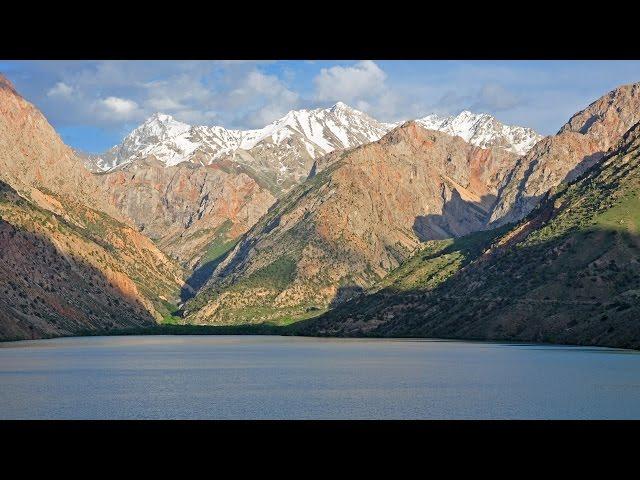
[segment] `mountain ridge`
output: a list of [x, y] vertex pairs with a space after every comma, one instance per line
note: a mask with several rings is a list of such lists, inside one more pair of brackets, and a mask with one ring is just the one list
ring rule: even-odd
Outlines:
[[556, 135], [546, 137], [534, 145], [528, 153], [519, 159], [518, 165], [500, 188], [500, 195], [491, 215], [490, 225], [494, 227], [518, 221], [531, 211], [546, 192], [560, 183], [573, 180], [601, 160], [607, 150], [621, 138], [624, 133], [640, 120], [640, 82], [621, 86], [607, 93], [573, 116], [560, 129]]
[[[292, 132], [302, 133], [306, 140], [305, 149], [313, 159], [337, 149], [346, 149], [381, 138], [386, 133], [404, 122], [388, 123], [377, 121], [368, 115], [341, 102], [330, 107], [310, 109], [292, 110], [279, 119], [260, 129], [250, 130], [229, 129], [219, 126], [191, 125], [178, 121], [170, 115], [157, 112], [127, 135], [123, 141], [103, 154], [88, 155], [88, 163], [100, 171], [107, 171], [120, 165], [152, 154], [167, 166], [174, 166], [181, 162], [191, 160], [199, 148], [209, 148], [207, 162], [232, 154], [236, 150], [251, 150], [262, 141], [270, 137], [275, 144], [287, 138]], [[444, 117], [432, 114], [415, 120], [426, 128], [460, 136], [474, 145], [483, 147], [498, 146], [518, 154], [524, 154], [539, 140], [544, 137], [530, 128], [503, 124], [489, 114], [475, 114], [465, 110], [456, 115]], [[145, 137], [156, 138], [157, 142], [148, 142]]]
[[421, 336], [508, 341], [528, 341], [640, 348], [640, 275], [640, 216], [640, 123], [636, 123], [616, 142], [598, 163], [568, 184], [561, 184], [520, 223], [511, 227], [480, 233], [485, 237], [464, 238], [447, 245], [431, 244], [369, 294], [353, 300], [317, 319], [310, 320], [296, 327], [296, 333], [322, 335]]
[[0, 241], [0, 266], [1, 316], [0, 337], [31, 338], [129, 326], [152, 325], [168, 313], [166, 304], [177, 299], [183, 279], [184, 271], [156, 247], [154, 243], [136, 230], [132, 222], [111, 205], [100, 190], [94, 175], [62, 140], [39, 110], [19, 94], [9, 81], [0, 76]]

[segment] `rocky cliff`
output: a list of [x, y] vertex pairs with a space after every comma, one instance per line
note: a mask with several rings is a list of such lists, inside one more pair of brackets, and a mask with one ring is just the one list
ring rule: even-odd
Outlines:
[[490, 223], [492, 227], [518, 221], [531, 211], [549, 190], [564, 181], [571, 181], [599, 161], [607, 150], [618, 141], [625, 132], [640, 120], [640, 83], [622, 86], [608, 93], [571, 118], [559, 131], [557, 135], [547, 137], [539, 142], [524, 156], [520, 159], [517, 166], [500, 188], [499, 198], [491, 214]]
[[493, 205], [499, 184], [516, 163], [517, 155], [501, 149], [483, 149], [470, 145], [461, 138], [422, 128], [415, 122], [408, 122], [384, 136], [381, 140], [347, 151], [334, 153], [331, 162], [317, 174], [282, 198], [246, 235], [214, 273], [210, 282], [186, 308], [187, 321], [198, 323], [258, 322], [313, 311], [341, 302], [375, 282], [409, 256], [421, 241], [462, 235], [483, 228]]

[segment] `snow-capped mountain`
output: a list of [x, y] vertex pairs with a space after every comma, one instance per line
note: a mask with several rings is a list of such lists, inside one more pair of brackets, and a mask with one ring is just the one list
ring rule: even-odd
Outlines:
[[494, 147], [503, 148], [519, 155], [524, 155], [543, 137], [532, 129], [518, 126], [504, 125], [492, 116], [488, 114], [475, 114], [469, 111], [463, 111], [456, 116], [442, 117], [432, 114], [415, 121], [426, 128], [462, 137], [466, 141], [481, 148]]
[[292, 148], [294, 139], [299, 141], [308, 155], [313, 159], [336, 149], [348, 148], [379, 139], [395, 125], [378, 122], [365, 114], [340, 102], [329, 108], [291, 111], [283, 117], [261, 129], [244, 131], [215, 126], [192, 126], [178, 121], [169, 115], [156, 113], [128, 135], [121, 144], [114, 147], [94, 161], [97, 168], [105, 171], [128, 162], [153, 155], [167, 166], [172, 166], [185, 161], [194, 161], [206, 164], [216, 159], [232, 154], [238, 150], [250, 151], [262, 144], [269, 144], [287, 150]]
[[[281, 118], [261, 129], [253, 130], [235, 130], [217, 126], [194, 126], [178, 121], [169, 115], [156, 113], [129, 134], [122, 143], [100, 156], [85, 156], [85, 161], [94, 171], [108, 171], [136, 160], [153, 156], [167, 167], [186, 162], [207, 165], [215, 161], [227, 160], [249, 168], [270, 183], [284, 190], [306, 177], [313, 165], [314, 160], [336, 149], [346, 149], [377, 140], [399, 124], [381, 122], [339, 101], [331, 108], [291, 111]], [[499, 147], [521, 155], [527, 152], [542, 136], [529, 128], [504, 125], [488, 114], [474, 114], [465, 110], [456, 116], [444, 117], [429, 115], [416, 121], [423, 127], [459, 136], [470, 143], [482, 147]]]

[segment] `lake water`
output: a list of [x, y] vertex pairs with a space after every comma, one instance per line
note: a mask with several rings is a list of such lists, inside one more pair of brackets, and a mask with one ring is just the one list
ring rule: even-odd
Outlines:
[[640, 353], [613, 349], [419, 340], [349, 339], [321, 339], [267, 336], [133, 336], [76, 338], [0, 343], [0, 418], [5, 419], [640, 419]]

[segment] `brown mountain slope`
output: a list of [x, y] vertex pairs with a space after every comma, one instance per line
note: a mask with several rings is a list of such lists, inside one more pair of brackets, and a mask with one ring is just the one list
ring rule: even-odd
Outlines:
[[[149, 326], [155, 323], [153, 305], [120, 266], [119, 259], [125, 256], [124, 252], [113, 253], [112, 242], [96, 242], [88, 238], [84, 229], [68, 222], [62, 217], [34, 205], [20, 196], [5, 183], [0, 182], [0, 339], [40, 338], [44, 336], [67, 335], [81, 331], [100, 330], [130, 326]], [[170, 290], [170, 285], [158, 290]], [[109, 237], [118, 232], [108, 232]], [[122, 238], [127, 243], [131, 238]]]
[[[90, 278], [95, 285], [102, 285], [99, 276], [112, 285], [104, 297], [135, 305], [113, 326], [121, 326], [121, 322], [138, 324], [160, 319], [166, 312], [164, 301], [176, 301], [182, 284], [183, 271], [148, 239], [136, 231], [106, 200], [92, 174], [83, 167], [82, 163], [62, 141], [39, 111], [19, 95], [8, 81], [2, 77], [0, 84], [0, 179], [6, 192], [0, 205], [4, 246], [2, 283], [12, 282], [14, 295], [32, 300], [38, 288], [32, 285], [31, 275], [47, 276], [52, 264], [75, 273], [57, 279], [50, 284], [60, 292], [59, 302], [67, 301], [67, 294], [84, 295], [88, 289], [86, 285]], [[3, 323], [17, 321], [21, 326], [6, 327], [5, 332], [22, 332], [23, 336], [60, 334], [78, 330], [82, 327], [95, 328], [98, 316], [92, 317], [83, 309], [84, 316], [77, 312], [64, 316], [72, 310], [53, 307], [51, 303], [33, 304], [22, 318], [11, 316], [16, 307], [12, 297], [5, 297]], [[54, 310], [59, 314], [57, 327], [42, 319]], [[42, 256], [30, 254], [27, 248], [30, 243]]]
[[121, 167], [109, 173], [97, 174], [96, 178], [109, 202], [125, 215], [133, 220], [136, 226], [147, 236], [157, 242], [160, 248], [189, 267], [193, 268], [213, 244], [231, 242], [247, 231], [267, 210], [275, 202], [275, 198], [264, 185], [260, 184], [236, 165], [221, 161], [205, 167], [185, 162], [172, 167], [167, 167], [151, 157]]
[[30, 195], [34, 202], [41, 204], [45, 208], [58, 208], [57, 204], [48, 204], [47, 193], [51, 192], [72, 204], [81, 203], [102, 211], [119, 220], [125, 220], [101, 195], [91, 173], [84, 166], [83, 161], [76, 156], [70, 147], [65, 145], [40, 111], [22, 97], [15, 89], [8, 79], [0, 74], [0, 180], [4, 180], [19, 192]]
[[570, 185], [563, 185], [518, 225], [507, 232], [485, 232], [446, 244], [429, 246], [387, 277], [376, 291], [341, 306], [321, 318], [312, 320], [298, 327], [298, 333], [330, 335], [418, 336], [568, 343], [635, 348], [640, 347], [640, 124], [636, 124], [603, 160]]
[[278, 202], [250, 231], [216, 270], [210, 282], [186, 308], [187, 321], [197, 323], [239, 323], [272, 320], [283, 316], [304, 314], [306, 310], [327, 307], [331, 302], [338, 303], [358, 291], [371, 285], [409, 256], [422, 240], [462, 235], [484, 227], [500, 183], [516, 161], [516, 155], [504, 151], [473, 147], [460, 138], [424, 129], [414, 122], [408, 122], [376, 142], [335, 154], [332, 163]]
[[640, 120], [640, 83], [622, 86], [608, 93], [571, 118], [559, 131], [557, 135], [544, 138], [519, 160], [517, 166], [501, 187], [499, 196], [490, 218], [491, 226], [497, 226], [518, 221], [531, 211], [539, 201], [550, 189], [564, 181], [571, 181], [602, 159], [605, 152], [621, 138], [624, 133]]

